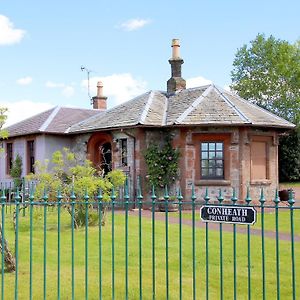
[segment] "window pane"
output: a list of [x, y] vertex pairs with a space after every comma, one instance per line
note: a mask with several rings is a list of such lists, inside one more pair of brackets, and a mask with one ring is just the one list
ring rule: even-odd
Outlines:
[[215, 145], [217, 144], [213, 143], [209, 143], [209, 150], [215, 150]]
[[202, 152], [201, 156], [202, 154], [202, 159], [207, 159], [208, 157], [208, 152]]
[[223, 143], [216, 143], [216, 150], [223, 150]]
[[218, 151], [217, 153], [216, 151], [216, 158], [223, 158], [223, 152]]
[[208, 169], [202, 168], [202, 172], [201, 173], [202, 177], [207, 177], [208, 175]]
[[209, 168], [215, 168], [215, 160], [209, 160]]
[[212, 177], [214, 176], [214, 169], [208, 169], [209, 173], [209, 176]]
[[211, 159], [215, 158], [216, 154], [215, 152], [209, 152], [209, 158]]
[[208, 168], [208, 160], [202, 160], [201, 167], [204, 168]]
[[223, 169], [221, 168], [217, 168], [216, 171], [216, 176], [221, 177], [223, 177]]
[[223, 167], [223, 161], [221, 160], [216, 160], [216, 167], [221, 168]]
[[208, 149], [208, 143], [201, 143], [201, 150], [204, 151], [202, 150], [207, 151]]

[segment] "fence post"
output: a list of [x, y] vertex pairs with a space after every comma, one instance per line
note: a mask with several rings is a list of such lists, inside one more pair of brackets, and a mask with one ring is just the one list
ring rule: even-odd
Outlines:
[[260, 208], [261, 206], [261, 231], [262, 249], [262, 292], [263, 300], [267, 299], [266, 298], [265, 283], [265, 250], [264, 231], [264, 205], [265, 201], [264, 192], [263, 188], [261, 188], [261, 193], [259, 201], [261, 203]]
[[[247, 242], [248, 260], [248, 299], [251, 299], [251, 239], [250, 230], [250, 226], [248, 223], [247, 228]], [[250, 189], [248, 185], [247, 187], [247, 192], [246, 196], [245, 201], [247, 204], [249, 207], [252, 200], [250, 194]]]
[[195, 202], [196, 198], [194, 184], [192, 186], [192, 194], [191, 198], [192, 202], [192, 250], [193, 268], [193, 299], [196, 299], [196, 256], [195, 237]]
[[5, 292], [4, 285], [4, 273], [5, 263], [4, 259], [5, 257], [5, 250], [4, 252], [5, 244], [5, 208], [4, 208], [6, 201], [5, 189], [2, 190], [1, 203], [1, 213], [2, 217], [1, 222], [1, 250], [2, 248], [1, 255], [1, 299], [4, 300], [4, 290]]
[[115, 209], [115, 199], [116, 199], [114, 187], [113, 187], [111, 192], [111, 196], [112, 214], [112, 229], [111, 227], [112, 233], [112, 299], [114, 300], [115, 298], [115, 259], [115, 236], [114, 227]]
[[[206, 258], [206, 300], [210, 299], [209, 298], [209, 253], [209, 239], [208, 226], [208, 222], [206, 222], [205, 225], [205, 240]], [[208, 188], [206, 188], [204, 199], [205, 203], [206, 206], [209, 202], [210, 198], [208, 192]]]
[[297, 299], [296, 298], [296, 291], [295, 272], [295, 260], [294, 241], [294, 209], [293, 204], [294, 206], [295, 201], [293, 197], [293, 193], [292, 190], [289, 190], [289, 197], [288, 201], [290, 210], [290, 216], [291, 234], [291, 255], [292, 273], [292, 284], [293, 300]]
[[[223, 298], [223, 289], [224, 291], [223, 284], [223, 234], [222, 229], [223, 231], [222, 225], [224, 224], [220, 223], [219, 224], [219, 238], [220, 256], [220, 299], [222, 300]], [[222, 194], [222, 190], [220, 187], [219, 191], [219, 195], [217, 199], [218, 199], [220, 205], [222, 205], [222, 203], [224, 200], [224, 198]]]
[[[233, 224], [233, 258], [234, 266], [233, 264], [234, 270], [234, 277], [233, 288], [234, 300], [236, 300], [237, 296], [237, 285], [236, 281], [237, 273], [236, 256], [236, 224]], [[236, 205], [237, 200], [238, 200], [236, 196], [236, 190], [237, 189], [233, 188], [233, 194], [231, 200], [234, 206], [235, 205]]]
[[103, 201], [102, 191], [100, 188], [96, 197], [98, 202], [98, 211], [99, 225], [98, 223], [99, 231], [99, 237], [98, 235], [99, 243], [99, 299], [102, 299], [102, 220], [103, 216], [102, 213], [103, 206], [102, 199]]
[[181, 300], [182, 298], [182, 202], [183, 198], [182, 196], [180, 187], [179, 187], [177, 195], [177, 198], [179, 206], [179, 299]]
[[63, 199], [60, 189], [59, 189], [57, 193], [57, 211], [57, 229], [58, 233], [57, 252], [57, 259], [58, 263], [57, 270], [57, 298], [60, 299], [60, 254], [61, 246], [60, 242], [61, 238], [60, 233], [61, 235], [61, 200]]
[[169, 298], [169, 258], [169, 248], [168, 225], [168, 212], [169, 206], [168, 208], [169, 202], [168, 203], [169, 199], [168, 189], [166, 185], [165, 187], [164, 199], [165, 203], [165, 247], [166, 265], [166, 299], [168, 300]]
[[155, 300], [155, 288], [156, 290], [155, 283], [155, 210], [156, 198], [154, 186], [152, 186], [152, 197], [151, 195], [152, 203], [152, 299]]
[[128, 298], [128, 216], [129, 202], [128, 183], [128, 178], [126, 175], [126, 178], [124, 190], [125, 209], [125, 299], [127, 300]]
[[47, 250], [47, 213], [48, 207], [47, 209], [48, 203], [47, 205], [48, 197], [46, 190], [45, 188], [44, 191], [43, 198], [44, 204], [44, 245], [43, 270], [43, 294], [44, 300], [46, 299], [47, 291]]
[[17, 188], [16, 192], [15, 201], [16, 206], [15, 219], [15, 257], [16, 261], [15, 280], [15, 299], [18, 299], [18, 272], [19, 248], [19, 212], [20, 202], [21, 198], [19, 194], [19, 190]]
[[142, 213], [141, 215], [142, 203], [143, 197], [141, 193], [140, 178], [139, 176], [138, 179], [138, 194], [137, 198], [138, 200], [139, 218], [139, 298], [142, 299], [142, 258]]
[[75, 284], [75, 279], [74, 266], [75, 262], [74, 247], [75, 238], [74, 233], [74, 229], [75, 223], [74, 225], [75, 219], [75, 203], [76, 197], [74, 191], [74, 187], [73, 185], [70, 198], [71, 202], [71, 265], [71, 286], [72, 300], [75, 299], [75, 294], [74, 290]]
[[[29, 292], [29, 296], [30, 300], [32, 300], [32, 287], [33, 281], [32, 270], [32, 247], [33, 247], [32, 243], [33, 235], [33, 206], [34, 196], [33, 185], [30, 192], [29, 200], [30, 210], [29, 214], [30, 214], [30, 254], [30, 269]], [[23, 211], [25, 211], [24, 193], [23, 191]]]
[[275, 222], [276, 240], [276, 277], [277, 295], [277, 299], [279, 300], [280, 298], [280, 275], [279, 250], [279, 228], [278, 209], [278, 205], [280, 202], [279, 198], [278, 189], [276, 189], [275, 193], [275, 197], [273, 201], [275, 204]]

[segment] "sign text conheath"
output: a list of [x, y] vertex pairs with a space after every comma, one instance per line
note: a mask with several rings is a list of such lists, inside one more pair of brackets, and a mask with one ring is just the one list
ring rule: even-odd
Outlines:
[[254, 224], [256, 220], [256, 211], [254, 207], [240, 206], [221, 206], [209, 205], [205, 205], [200, 208], [200, 216], [202, 221], [207, 222], [229, 223], [238, 224]]

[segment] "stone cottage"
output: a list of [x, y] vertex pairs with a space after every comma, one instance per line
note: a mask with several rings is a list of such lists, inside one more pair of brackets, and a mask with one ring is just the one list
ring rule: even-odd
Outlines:
[[[103, 96], [103, 85], [98, 83], [97, 97], [93, 97], [93, 110], [78, 111], [82, 121], [49, 117], [50, 111], [46, 112], [48, 119], [41, 114], [19, 123], [8, 128], [10, 135], [9, 139], [3, 142], [7, 155], [1, 159], [1, 180], [7, 179], [10, 162], [17, 152], [22, 152], [29, 164], [31, 160], [46, 158], [54, 150], [66, 145], [77, 153], [90, 159], [96, 165], [105, 165], [104, 169], [121, 168], [129, 175], [132, 193], [136, 191], [136, 180], [139, 175], [145, 188], [147, 169], [143, 153], [150, 144], [163, 142], [167, 135], [172, 137], [173, 146], [180, 150], [180, 176], [178, 181], [185, 196], [189, 199], [193, 183], [198, 198], [202, 197], [205, 187], [209, 187], [211, 196], [217, 196], [219, 188], [223, 190], [225, 197], [229, 198], [234, 187], [240, 200], [245, 197], [247, 185], [251, 188], [253, 197], [257, 196], [260, 187], [264, 187], [267, 197], [271, 199], [278, 184], [278, 136], [295, 125], [243, 99], [231, 92], [221, 89], [213, 84], [187, 89], [186, 83], [181, 74], [181, 68], [184, 61], [179, 54], [180, 44], [176, 38], [172, 44], [172, 56], [169, 62], [171, 66], [171, 77], [167, 83], [167, 91], [150, 91], [111, 109], [106, 110], [107, 98]], [[58, 132], [43, 131], [43, 143], [39, 144], [40, 133], [36, 129], [20, 130], [40, 118], [43, 129], [49, 123], [62, 129]], [[25, 172], [31, 171], [28, 165]], [[56, 108], [56, 110], [63, 110], [67, 108]], [[29, 141], [34, 141], [31, 148]]]

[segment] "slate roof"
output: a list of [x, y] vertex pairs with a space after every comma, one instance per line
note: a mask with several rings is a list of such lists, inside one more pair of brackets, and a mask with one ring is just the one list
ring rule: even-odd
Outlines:
[[9, 137], [20, 136], [30, 134], [41, 133], [64, 134], [70, 126], [94, 115], [102, 114], [96, 110], [62, 107], [57, 106], [51, 109], [19, 122], [8, 127], [6, 129], [9, 133]]
[[172, 126], [203, 126], [207, 125], [226, 126], [244, 126], [242, 125], [292, 129], [295, 125], [243, 99], [231, 92], [222, 89], [212, 84], [205, 86], [182, 90], [172, 94], [160, 91], [150, 91], [120, 105], [89, 118], [70, 127], [67, 132], [72, 133], [114, 128], [138, 126], [138, 125], [159, 127]]

